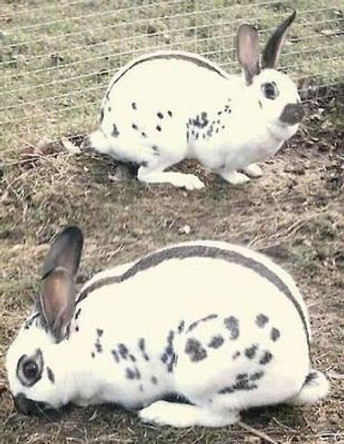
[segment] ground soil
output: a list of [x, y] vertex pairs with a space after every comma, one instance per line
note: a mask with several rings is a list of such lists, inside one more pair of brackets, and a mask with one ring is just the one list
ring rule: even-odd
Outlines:
[[262, 164], [265, 176], [240, 187], [231, 186], [193, 162], [185, 162], [175, 169], [197, 173], [206, 183], [206, 189], [188, 192], [165, 185], [143, 185], [134, 179], [114, 180], [116, 165], [113, 161], [87, 153], [76, 155], [67, 154], [59, 143], [42, 143], [34, 147], [22, 146], [16, 159], [5, 160], [0, 167], [2, 192], [0, 214], [2, 218], [0, 253], [2, 264], [0, 288], [0, 441], [4, 443], [82, 443], [87, 442], [142, 443], [264, 443], [264, 439], [237, 426], [219, 429], [192, 428], [184, 430], [142, 425], [133, 412], [124, 412], [107, 407], [71, 408], [57, 417], [26, 417], [15, 412], [7, 385], [4, 364], [6, 350], [40, 288], [39, 271], [52, 236], [66, 224], [77, 223], [84, 229], [86, 238], [84, 257], [78, 280], [79, 285], [98, 270], [133, 259], [156, 248], [178, 241], [205, 238], [224, 240], [248, 245], [269, 255], [293, 274], [304, 296], [309, 308], [313, 332], [312, 352], [314, 365], [326, 373], [331, 382], [331, 394], [328, 399], [313, 407], [295, 407], [277, 406], [243, 413], [243, 420], [252, 427], [263, 432], [276, 442], [323, 443], [344, 442], [344, 384], [343, 349], [344, 305], [343, 300], [344, 276], [344, 160], [343, 95], [332, 99], [310, 101], [307, 118], [300, 132], [274, 157]]

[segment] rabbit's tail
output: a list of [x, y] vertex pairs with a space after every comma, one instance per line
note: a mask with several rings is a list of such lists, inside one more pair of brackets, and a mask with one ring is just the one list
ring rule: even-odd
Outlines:
[[289, 400], [289, 403], [295, 405], [304, 404], [312, 404], [324, 398], [328, 395], [330, 389], [330, 385], [328, 380], [324, 374], [319, 371], [311, 370], [306, 377], [303, 385], [299, 393], [294, 397]]
[[112, 150], [111, 149], [111, 142], [101, 129], [95, 131], [88, 136], [89, 142], [89, 147], [92, 148], [101, 153], [107, 153]]

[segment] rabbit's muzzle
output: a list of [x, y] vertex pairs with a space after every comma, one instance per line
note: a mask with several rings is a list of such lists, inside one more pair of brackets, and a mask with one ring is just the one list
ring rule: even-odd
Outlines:
[[46, 403], [42, 402], [34, 401], [27, 398], [26, 397], [23, 393], [19, 393], [19, 394], [13, 397], [14, 403], [15, 406], [18, 412], [27, 415], [39, 415], [43, 413], [44, 411], [48, 409], [48, 407]]
[[286, 105], [280, 117], [280, 120], [284, 123], [288, 124], [289, 125], [294, 125], [300, 122], [303, 118], [305, 114], [304, 108], [303, 107], [301, 103], [296, 103], [298, 104], [290, 104]]

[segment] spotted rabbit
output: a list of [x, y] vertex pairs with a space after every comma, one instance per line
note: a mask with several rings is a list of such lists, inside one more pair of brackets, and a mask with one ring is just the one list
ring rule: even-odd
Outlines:
[[[25, 413], [34, 413], [38, 410], [60, 407], [69, 403], [81, 405], [115, 403], [129, 409], [139, 409], [138, 415], [144, 421], [180, 427], [199, 425], [212, 427], [230, 425], [238, 420], [240, 410], [252, 407], [280, 403], [313, 403], [326, 396], [329, 382], [321, 372], [312, 369], [310, 362], [310, 328], [305, 304], [291, 277], [266, 257], [251, 250], [221, 242], [197, 241], [175, 245], [152, 253], [138, 260], [98, 274], [83, 286], [75, 301], [75, 280], [84, 238], [78, 227], [67, 227], [55, 240], [43, 266], [43, 291], [34, 312], [24, 323], [7, 353], [7, 369], [10, 388], [18, 408]], [[173, 403], [163, 399], [168, 395], [176, 395], [186, 401]]]
[[260, 161], [277, 152], [285, 141], [294, 135], [304, 114], [296, 86], [287, 75], [274, 69], [288, 29], [295, 17], [295, 11], [275, 31], [265, 47], [260, 65], [258, 33], [255, 28], [246, 24], [240, 25], [237, 36], [237, 54], [244, 75], [230, 75], [215, 64], [200, 56], [190, 53], [174, 51], [156, 52], [136, 59], [119, 70], [109, 84], [100, 112], [100, 128], [90, 135], [90, 144], [97, 151], [110, 155], [119, 160], [133, 162], [139, 165], [138, 180], [149, 183], [167, 183], [188, 189], [199, 189], [205, 185], [196, 175], [165, 171], [165, 169], [187, 158], [197, 159], [201, 164], [220, 175], [231, 184], [240, 184], [249, 180], [248, 176], [257, 177], [262, 176], [262, 170], [255, 162]]

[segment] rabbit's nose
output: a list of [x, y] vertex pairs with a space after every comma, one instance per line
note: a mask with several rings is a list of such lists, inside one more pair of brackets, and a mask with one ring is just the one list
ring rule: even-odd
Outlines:
[[303, 118], [305, 114], [304, 108], [303, 107], [301, 103], [296, 103], [298, 104], [289, 104], [285, 106], [280, 118], [281, 121], [290, 125], [294, 125], [300, 122]]
[[14, 396], [13, 395], [14, 404], [18, 412], [19, 412], [26, 415], [37, 415], [43, 411], [45, 407], [45, 403], [42, 403], [31, 400], [27, 398], [26, 397], [23, 393], [19, 393], [18, 395]]

